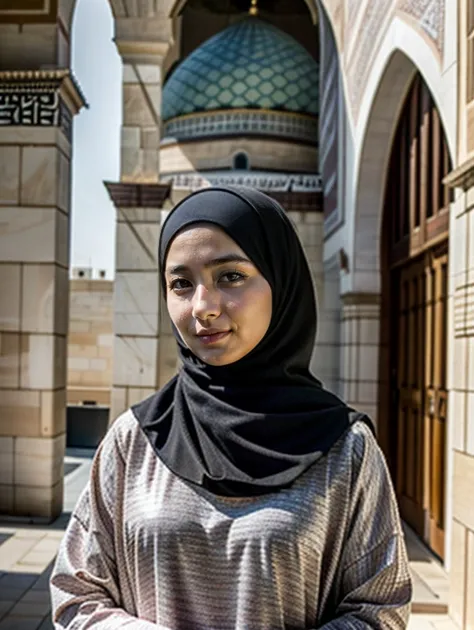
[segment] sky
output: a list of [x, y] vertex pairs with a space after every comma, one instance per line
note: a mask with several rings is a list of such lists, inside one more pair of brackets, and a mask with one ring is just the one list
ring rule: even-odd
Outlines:
[[83, 108], [74, 119], [72, 177], [72, 223], [71, 266], [105, 269], [109, 278], [114, 277], [115, 257], [115, 209], [102, 182], [119, 180], [121, 107], [121, 82], [122, 70], [121, 61], [113, 41], [113, 20], [108, 0], [77, 0], [72, 30], [72, 68], [89, 105], [88, 109]]

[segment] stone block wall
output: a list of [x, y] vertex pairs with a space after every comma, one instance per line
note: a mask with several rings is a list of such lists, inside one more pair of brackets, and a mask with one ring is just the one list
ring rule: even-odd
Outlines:
[[113, 296], [114, 284], [112, 280], [87, 279], [72, 279], [70, 283], [70, 309], [68, 347], [67, 404], [81, 404], [85, 402], [93, 402], [99, 405], [110, 406], [112, 380], [113, 328]]
[[451, 210], [450, 238], [452, 243], [450, 251], [450, 270], [449, 337], [452, 341], [449, 360], [449, 396], [450, 442], [452, 446], [450, 456], [452, 503], [450, 558], [450, 613], [456, 623], [462, 628], [474, 628], [474, 505], [472, 499], [472, 489], [474, 485], [474, 310], [473, 306], [474, 292], [474, 186], [459, 194]]
[[0, 513], [51, 519], [61, 511], [63, 488], [62, 463], [65, 439], [66, 363], [66, 341], [68, 320], [69, 212], [69, 190], [71, 145], [58, 127], [23, 127], [5, 126], [0, 135], [0, 277]]
[[361, 293], [349, 293], [342, 296], [341, 346], [340, 351], [340, 394], [349, 405], [366, 414], [377, 424], [377, 418], [379, 349], [380, 327], [380, 299], [378, 295]]
[[160, 175], [165, 176], [170, 173], [226, 169], [232, 168], [234, 155], [239, 152], [245, 152], [249, 157], [251, 168], [257, 170], [307, 172], [317, 172], [318, 152], [317, 147], [306, 146], [296, 142], [270, 139], [257, 139], [240, 137], [236, 138], [214, 139], [210, 143], [208, 139], [199, 141], [162, 144], [160, 151]]
[[325, 272], [323, 261], [323, 229], [324, 217], [322, 212], [297, 212], [291, 211], [287, 213], [296, 227], [302, 243], [311, 271], [317, 302], [317, 333], [315, 346], [310, 367], [314, 375], [323, 382], [325, 387], [337, 394], [338, 388], [337, 378], [339, 373], [338, 364], [339, 357], [336, 351], [339, 345], [338, 305], [339, 299], [339, 269], [328, 268]]

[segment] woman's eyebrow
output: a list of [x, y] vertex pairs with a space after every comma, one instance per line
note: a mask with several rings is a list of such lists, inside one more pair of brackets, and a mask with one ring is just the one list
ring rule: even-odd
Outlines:
[[[237, 262], [254, 264], [249, 259], [241, 255], [237, 254], [228, 254], [210, 260], [205, 263], [203, 267], [208, 268], [213, 267], [229, 263], [233, 263]], [[170, 274], [177, 274], [185, 272], [190, 269], [185, 265], [181, 264], [167, 268], [166, 272]]]

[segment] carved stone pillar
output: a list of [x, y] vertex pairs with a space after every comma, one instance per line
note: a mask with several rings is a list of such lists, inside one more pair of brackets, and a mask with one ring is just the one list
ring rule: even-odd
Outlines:
[[66, 372], [69, 287], [68, 283], [71, 144], [72, 117], [85, 103], [68, 70], [0, 72], [0, 440], [0, 512], [5, 514], [52, 519], [62, 511], [62, 475], [65, 438]]

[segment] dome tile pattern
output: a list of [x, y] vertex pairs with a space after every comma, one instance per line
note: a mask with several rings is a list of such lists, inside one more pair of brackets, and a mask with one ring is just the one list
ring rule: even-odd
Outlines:
[[268, 23], [256, 18], [249, 18], [231, 26], [206, 41], [179, 65], [167, 81], [163, 89], [162, 116], [164, 121], [187, 114], [213, 110], [241, 108], [258, 109], [274, 109], [318, 115], [319, 98], [319, 66], [306, 49], [290, 36]]

